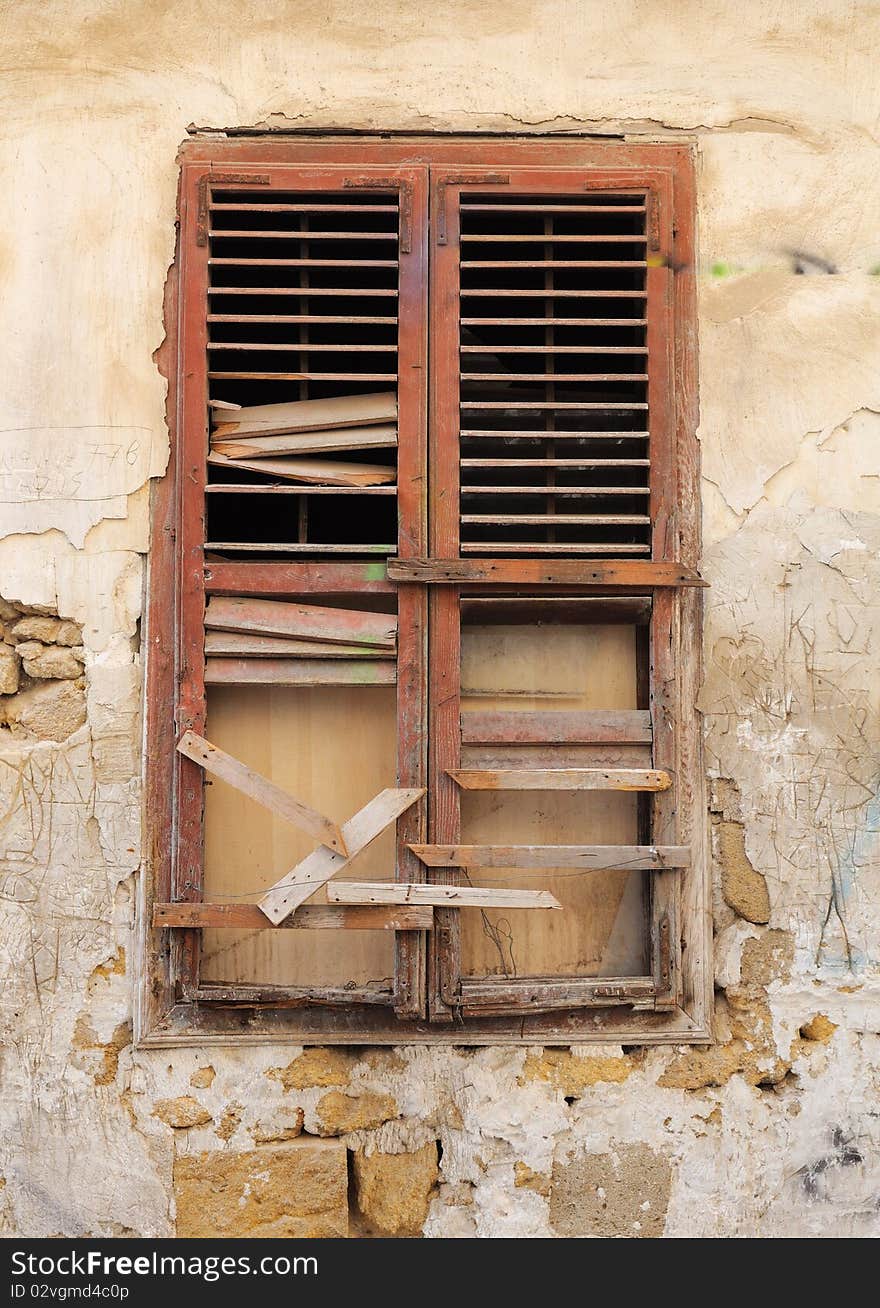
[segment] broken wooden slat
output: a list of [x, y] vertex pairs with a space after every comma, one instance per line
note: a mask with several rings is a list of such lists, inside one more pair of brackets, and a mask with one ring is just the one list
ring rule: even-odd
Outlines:
[[396, 661], [372, 653], [369, 660], [356, 660], [348, 658], [237, 658], [209, 657], [206, 661], [205, 684], [232, 685], [252, 684], [296, 686], [341, 685], [396, 685]]
[[214, 437], [281, 434], [397, 422], [397, 399], [394, 391], [380, 394], [345, 396], [244, 407], [236, 412], [234, 419], [217, 423]]
[[433, 909], [425, 906], [370, 906], [304, 905], [275, 928], [256, 904], [234, 903], [159, 903], [153, 907], [153, 928], [176, 927], [194, 928], [283, 929], [421, 930], [431, 930], [433, 926]]
[[631, 871], [689, 867], [690, 863], [690, 848], [686, 846], [640, 846], [452, 845], [410, 844], [409, 847], [426, 866], [433, 867], [528, 869], [580, 868], [586, 870], [608, 870]]
[[397, 444], [397, 426], [392, 424], [380, 424], [369, 427], [355, 427], [276, 435], [224, 437], [215, 432], [212, 438], [212, 449], [217, 453], [236, 458], [259, 458], [276, 456], [317, 454], [376, 448], [394, 448]]
[[573, 790], [662, 791], [670, 788], [671, 778], [668, 772], [651, 769], [585, 769], [547, 769], [449, 770], [448, 774], [462, 789], [475, 790]]
[[546, 711], [525, 712], [519, 711], [468, 711], [461, 714], [462, 744], [469, 744], [644, 743], [652, 740], [651, 718], [648, 710], [604, 710], [578, 712]]
[[387, 465], [349, 463], [311, 458], [282, 458], [232, 459], [214, 452], [208, 455], [207, 462], [211, 465], [235, 470], [254, 471], [309, 484], [349, 486], [371, 486], [393, 482], [396, 476], [396, 469]]
[[500, 888], [465, 887], [450, 885], [429, 885], [421, 883], [361, 882], [342, 883], [334, 882], [327, 886], [328, 898], [334, 903], [357, 904], [414, 904], [444, 907], [470, 907], [562, 910], [560, 902], [548, 891]]
[[177, 750], [198, 765], [320, 841], [330, 851], [338, 851], [340, 855], [347, 853], [347, 845], [343, 834], [336, 823], [306, 805], [240, 761], [222, 751], [192, 731], [187, 731], [178, 743]]
[[205, 640], [205, 652], [207, 656], [222, 656], [263, 658], [267, 657], [343, 658], [365, 659], [376, 658], [394, 659], [394, 650], [376, 649], [360, 644], [336, 644], [319, 641], [286, 639], [269, 636], [232, 632], [207, 630]]
[[235, 597], [215, 597], [209, 601], [205, 616], [205, 627], [209, 629], [345, 645], [358, 644], [374, 649], [395, 650], [398, 620], [392, 615], [272, 600]]
[[593, 586], [652, 587], [707, 586], [697, 573], [682, 564], [644, 560], [605, 560], [597, 561], [516, 559], [410, 559], [392, 558], [387, 560], [387, 575], [390, 580], [431, 584], [461, 584], [497, 582], [521, 586], [539, 584]]
[[424, 788], [404, 789], [389, 789], [382, 791], [342, 826], [342, 835], [349, 854], [346, 858], [324, 847], [315, 850], [270, 888], [259, 902], [260, 910], [276, 925], [325, 884], [354, 857], [371, 843], [393, 822], [425, 794]]

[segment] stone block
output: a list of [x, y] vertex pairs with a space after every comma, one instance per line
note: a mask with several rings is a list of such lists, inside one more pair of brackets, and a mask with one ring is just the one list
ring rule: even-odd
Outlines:
[[416, 1152], [397, 1154], [374, 1153], [368, 1156], [362, 1149], [355, 1154], [354, 1167], [358, 1210], [371, 1230], [386, 1236], [420, 1236], [427, 1215], [430, 1199], [438, 1180], [437, 1142], [432, 1141]]
[[178, 1156], [174, 1166], [174, 1186], [177, 1214], [177, 1236], [181, 1238], [227, 1237], [232, 1238], [335, 1238], [348, 1236], [348, 1182], [346, 1149], [339, 1141], [304, 1139], [239, 1153], [221, 1151]]

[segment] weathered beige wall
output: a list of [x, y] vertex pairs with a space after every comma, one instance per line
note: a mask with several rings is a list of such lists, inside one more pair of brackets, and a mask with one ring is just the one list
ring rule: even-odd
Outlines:
[[[197, 1232], [207, 1180], [217, 1229], [330, 1234], [346, 1225], [342, 1140], [354, 1152], [361, 1207], [351, 1226], [406, 1235], [864, 1235], [878, 1231], [880, 1028], [879, 938], [880, 608], [880, 276], [880, 7], [833, 0], [746, 5], [720, 0], [434, 0], [430, 5], [392, 0], [264, 0], [258, 7], [229, 0], [18, 0], [3, 7], [2, 337], [5, 363], [0, 450], [0, 594], [83, 624], [87, 721], [60, 745], [2, 731], [0, 937], [2, 1053], [0, 1229], [13, 1235]], [[704, 713], [713, 793], [719, 1043], [708, 1051], [660, 1050], [310, 1052], [287, 1048], [136, 1053], [130, 1045], [134, 904], [140, 844], [138, 619], [147, 525], [147, 481], [165, 466], [164, 385], [151, 358], [162, 339], [162, 289], [174, 242], [175, 155], [188, 127], [251, 125], [615, 133], [692, 140], [699, 154], [702, 422], [708, 603]], [[790, 246], [833, 260], [838, 275], [794, 276]]]

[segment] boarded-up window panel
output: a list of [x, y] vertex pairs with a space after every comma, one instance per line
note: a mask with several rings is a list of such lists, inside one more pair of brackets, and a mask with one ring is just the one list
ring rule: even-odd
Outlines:
[[[567, 869], [548, 869], [537, 874], [510, 869], [473, 870], [469, 876], [474, 885], [508, 885], [552, 891], [563, 905], [563, 913], [545, 914], [511, 911], [461, 914], [461, 967], [463, 976], [632, 976], [646, 971], [645, 877], [642, 873], [600, 872], [581, 873]], [[462, 629], [462, 721], [470, 711], [634, 709], [637, 705], [636, 627], [613, 625], [464, 625]], [[638, 802], [634, 795], [605, 793], [499, 793], [470, 791], [460, 795], [462, 844], [637, 844]], [[495, 746], [498, 762], [527, 767], [530, 753], [539, 753], [542, 746], [522, 746], [513, 751]], [[564, 766], [578, 747], [565, 746]]]
[[[396, 712], [394, 687], [210, 687], [208, 705], [208, 728], [211, 740], [339, 822], [346, 820], [383, 788], [396, 785]], [[274, 985], [339, 987], [380, 983], [391, 992], [394, 968], [394, 933], [383, 931], [205, 930], [202, 954], [202, 981]], [[224, 784], [215, 780], [206, 789], [205, 900], [255, 903], [265, 890], [315, 848], [315, 841]], [[393, 826], [350, 864], [352, 880], [393, 880], [396, 841]], [[319, 890], [309, 903], [326, 903], [326, 894]]]

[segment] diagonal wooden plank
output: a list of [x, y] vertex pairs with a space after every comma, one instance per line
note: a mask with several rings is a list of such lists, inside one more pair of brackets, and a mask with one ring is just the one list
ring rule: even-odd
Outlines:
[[690, 867], [690, 847], [682, 846], [496, 845], [446, 845], [412, 844], [408, 846], [424, 864], [430, 867], [533, 869], [579, 868], [585, 870], [617, 870], [626, 871]]
[[344, 857], [326, 848], [319, 848], [309, 855], [266, 892], [258, 906], [271, 921], [277, 925], [381, 834], [381, 832], [425, 794], [424, 788], [410, 789], [389, 789], [382, 791], [342, 826], [342, 834], [349, 856]]
[[178, 751], [198, 765], [314, 837], [331, 851], [347, 852], [346, 841], [338, 825], [323, 815], [305, 805], [263, 776], [193, 732], [188, 730], [177, 745]]
[[328, 886], [328, 898], [335, 904], [367, 904], [426, 905], [446, 907], [470, 907], [562, 910], [560, 902], [549, 891], [495, 887], [490, 888], [416, 883], [361, 882], [341, 883], [336, 882]]

